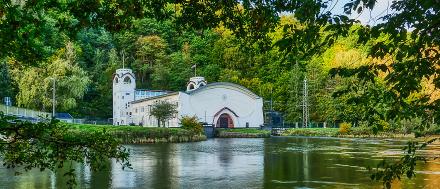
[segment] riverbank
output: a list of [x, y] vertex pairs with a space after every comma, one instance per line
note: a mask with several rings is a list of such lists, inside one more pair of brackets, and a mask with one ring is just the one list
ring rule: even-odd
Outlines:
[[283, 136], [310, 136], [329, 137], [352, 138], [415, 138], [414, 134], [407, 134], [388, 132], [378, 132], [376, 135], [371, 132], [373, 131], [366, 130], [362, 128], [354, 128], [349, 132], [345, 134], [341, 133], [339, 128], [296, 128], [294, 129], [290, 129], [285, 131], [280, 135]]
[[225, 130], [216, 130], [216, 136], [219, 138], [266, 138], [271, 136], [270, 132], [266, 131], [259, 130], [255, 129], [229, 129]]
[[116, 138], [122, 140], [122, 143], [127, 144], [157, 143], [172, 142], [189, 142], [206, 141], [207, 137], [203, 133], [199, 133], [192, 130], [188, 130], [177, 128], [151, 127], [127, 126], [100, 125], [90, 125], [70, 123], [61, 122], [58, 124], [68, 127], [70, 132], [80, 135], [82, 133], [88, 133], [101, 132], [105, 129], [106, 133], [111, 135]]

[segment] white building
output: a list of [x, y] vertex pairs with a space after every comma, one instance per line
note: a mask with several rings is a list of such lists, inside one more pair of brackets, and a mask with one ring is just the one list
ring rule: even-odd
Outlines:
[[200, 120], [198, 121], [214, 124], [218, 127], [241, 128], [248, 126], [253, 127], [257, 127], [263, 124], [263, 99], [245, 87], [231, 83], [222, 82], [207, 84], [204, 77], [192, 77], [187, 84], [187, 91], [171, 92], [136, 89], [135, 82], [135, 77], [131, 69], [118, 69], [114, 75], [113, 80], [113, 117], [114, 125], [128, 125], [132, 123], [146, 127], [157, 127], [157, 120], [152, 116], [149, 113], [154, 103], [164, 100], [168, 101], [176, 105], [177, 116], [164, 125], [174, 127], [179, 126], [179, 118], [183, 115], [192, 116], [196, 115]]

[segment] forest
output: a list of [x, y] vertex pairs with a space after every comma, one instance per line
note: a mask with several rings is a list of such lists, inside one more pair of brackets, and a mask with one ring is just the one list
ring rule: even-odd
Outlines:
[[[300, 60], [286, 58], [285, 53], [276, 45], [285, 34], [284, 26], [290, 23], [302, 27], [292, 16], [282, 14], [280, 23], [268, 35], [271, 42], [263, 49], [257, 44], [238, 39], [229, 29], [221, 26], [203, 31], [177, 31], [169, 21], [158, 21], [147, 18], [134, 20], [133, 28], [127, 31], [111, 33], [102, 28], [85, 28], [79, 32], [75, 38], [70, 38], [55, 27], [56, 18], [61, 16], [54, 12], [45, 16], [47, 23], [41, 42], [46, 53], [44, 58], [38, 67], [27, 67], [20, 62], [10, 58], [6, 60], [8, 71], [10, 80], [9, 95], [13, 96], [13, 104], [22, 107], [45, 110], [52, 110], [52, 85], [49, 78], [54, 76], [57, 80], [56, 88], [57, 112], [68, 112], [78, 118], [107, 118], [112, 116], [112, 77], [116, 69], [121, 68], [124, 60], [125, 67], [133, 70], [137, 78], [137, 87], [143, 89], [178, 91], [185, 91], [187, 80], [195, 74], [191, 67], [196, 63], [198, 75], [204, 76], [209, 83], [222, 81], [243, 85], [254, 92], [265, 100], [274, 100], [274, 110], [282, 112], [289, 121], [301, 121], [304, 77], [307, 76], [309, 86], [310, 120], [322, 122], [348, 121], [361, 118], [358, 116], [354, 117], [358, 110], [346, 102], [350, 95], [339, 97], [332, 97], [332, 93], [336, 90], [350, 85], [356, 81], [352, 78], [331, 77], [329, 73], [331, 68], [357, 66], [368, 63], [372, 60], [365, 56], [375, 39], [365, 45], [357, 45], [356, 41], [358, 37], [353, 31], [349, 36], [339, 38], [332, 47], [320, 49], [323, 53], [304, 58]], [[358, 27], [363, 25], [353, 25], [353, 30]], [[350, 107], [343, 112], [342, 107]], [[245, 52], [243, 48], [251, 49]]]

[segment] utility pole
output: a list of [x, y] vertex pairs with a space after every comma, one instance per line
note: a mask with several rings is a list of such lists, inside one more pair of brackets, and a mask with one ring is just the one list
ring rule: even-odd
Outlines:
[[308, 126], [308, 116], [309, 112], [308, 107], [308, 90], [307, 81], [307, 77], [306, 75], [304, 81], [304, 85], [303, 102], [303, 117], [302, 115], [303, 121], [303, 128]]
[[273, 118], [273, 107], [272, 92], [272, 86], [271, 88], [271, 111], [270, 122], [271, 124], [269, 125], [273, 126], [273, 120], [272, 122]]
[[55, 78], [52, 78], [51, 76], [50, 80], [53, 80], [53, 109], [52, 118], [56, 117], [55, 116]]

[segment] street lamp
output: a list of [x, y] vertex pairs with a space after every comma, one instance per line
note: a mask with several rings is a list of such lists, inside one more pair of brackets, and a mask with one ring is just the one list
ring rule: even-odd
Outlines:
[[50, 80], [53, 80], [53, 111], [52, 118], [56, 117], [55, 116], [55, 78], [52, 78], [51, 76]]

